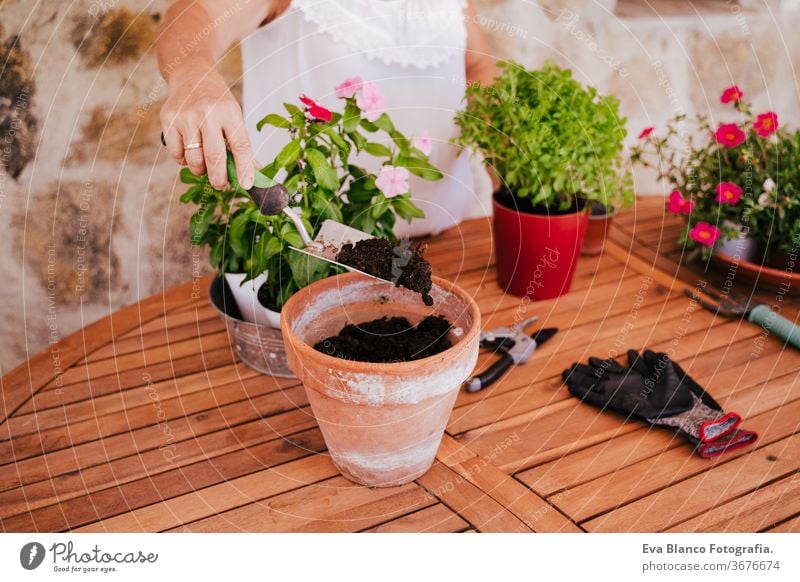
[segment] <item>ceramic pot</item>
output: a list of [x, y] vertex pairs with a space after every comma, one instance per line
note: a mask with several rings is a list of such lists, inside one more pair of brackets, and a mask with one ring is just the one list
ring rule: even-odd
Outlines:
[[750, 237], [749, 232], [744, 230], [741, 225], [737, 225], [726, 220], [722, 225], [727, 228], [733, 228], [739, 232], [737, 238], [721, 240], [716, 244], [716, 250], [736, 260], [742, 260], [750, 262], [760, 262], [759, 252], [759, 244], [757, 240]]
[[242, 284], [246, 276], [246, 273], [225, 273], [225, 279], [233, 295], [242, 317], [248, 322], [279, 329], [280, 325], [280, 313], [266, 308], [258, 301], [257, 294], [258, 290], [266, 281], [268, 276], [266, 272]]
[[[318, 281], [298, 291], [283, 307], [281, 321], [289, 366], [303, 384], [332, 459], [343, 475], [354, 482], [373, 487], [395, 486], [409, 482], [426, 472], [431, 466], [461, 385], [470, 375], [477, 360], [479, 345], [480, 313], [474, 300], [456, 285], [435, 277], [431, 293], [434, 303], [431, 307], [424, 305], [419, 294], [357, 274], [347, 273]], [[442, 353], [415, 361], [377, 364], [339, 359], [315, 350], [313, 344], [338, 333], [347, 323], [362, 323], [386, 316], [403, 316], [415, 324], [429, 314], [443, 315], [453, 324], [452, 347]]]
[[510, 293], [519, 296], [526, 296], [537, 301], [557, 297], [569, 291], [585, 235], [588, 218], [588, 209], [567, 214], [555, 215], [536, 214], [514, 210], [499, 202], [496, 194], [493, 201], [493, 219], [498, 279], [500, 286]]
[[603, 249], [608, 230], [613, 219], [614, 211], [608, 211], [604, 206], [600, 205], [600, 210], [595, 211], [594, 205], [588, 219], [583, 245], [581, 250], [581, 254], [587, 256], [594, 256], [600, 254]]

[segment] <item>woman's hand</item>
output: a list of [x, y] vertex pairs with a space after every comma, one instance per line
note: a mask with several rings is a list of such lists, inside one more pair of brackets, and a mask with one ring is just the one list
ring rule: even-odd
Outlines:
[[[227, 176], [226, 149], [230, 149], [233, 155], [238, 179], [244, 189], [249, 189], [253, 184], [255, 162], [251, 144], [244, 126], [241, 108], [220, 74], [213, 67], [202, 73], [184, 73], [171, 79], [167, 99], [161, 111], [161, 123], [169, 153], [179, 164], [188, 166], [194, 175], [207, 174], [212, 185], [218, 189], [224, 189], [228, 183]], [[193, 144], [201, 146], [187, 148]]]
[[250, 0], [233, 3], [228, 0], [176, 0], [168, 8], [163, 19], [156, 44], [160, 70], [169, 87], [168, 97], [161, 111], [161, 123], [168, 151], [179, 164], [186, 164], [195, 175], [207, 173], [212, 186], [221, 190], [228, 184], [226, 147], [233, 153], [238, 181], [247, 190], [253, 185], [255, 160], [250, 142], [244, 126], [241, 108], [214, 65], [230, 46], [280, 14], [289, 6], [289, 0]]

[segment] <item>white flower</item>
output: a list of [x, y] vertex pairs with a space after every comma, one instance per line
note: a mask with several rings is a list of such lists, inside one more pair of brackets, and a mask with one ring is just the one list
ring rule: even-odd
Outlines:
[[772, 202], [769, 194], [767, 193], [763, 193], [759, 196], [758, 200], [758, 204], [763, 207], [765, 207], [772, 206]]
[[774, 181], [770, 178], [767, 178], [764, 182], [762, 186], [764, 192], [769, 193], [773, 191], [776, 185]]

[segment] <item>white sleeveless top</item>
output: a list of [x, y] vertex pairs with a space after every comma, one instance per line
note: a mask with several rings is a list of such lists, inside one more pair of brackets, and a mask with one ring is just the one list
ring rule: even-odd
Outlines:
[[[414, 201], [427, 215], [410, 223], [399, 218], [394, 232], [399, 236], [414, 236], [437, 233], [458, 223], [469, 214], [485, 214], [486, 201], [476, 194], [468, 154], [458, 156], [457, 148], [448, 143], [458, 132], [453, 120], [455, 112], [461, 108], [466, 83], [465, 68], [466, 29], [464, 12], [467, 0], [295, 0], [283, 15], [246, 38], [242, 43], [244, 79], [244, 117], [253, 142], [256, 158], [261, 164], [270, 162], [286, 142], [286, 131], [266, 125], [260, 133], [255, 130], [256, 122], [270, 112], [284, 113], [283, 102], [299, 104], [298, 97], [304, 94], [335, 111], [342, 111], [344, 102], [335, 97], [334, 90], [345, 78], [357, 76], [377, 83], [386, 99], [387, 111], [400, 131], [412, 139], [429, 133], [433, 146], [431, 161], [446, 175], [442, 180], [431, 182], [411, 176], [410, 185]], [[381, 160], [365, 156], [357, 161], [375, 173]]]

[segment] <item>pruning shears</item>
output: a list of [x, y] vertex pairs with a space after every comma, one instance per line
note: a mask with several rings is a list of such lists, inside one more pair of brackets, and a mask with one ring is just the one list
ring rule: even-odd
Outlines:
[[481, 347], [500, 353], [500, 358], [482, 373], [468, 380], [465, 385], [466, 391], [473, 393], [489, 386], [502, 376], [512, 365], [524, 364], [528, 361], [539, 346], [551, 338], [559, 330], [555, 328], [547, 328], [541, 329], [529, 336], [524, 332], [526, 327], [538, 320], [538, 316], [533, 316], [511, 326], [500, 327], [490, 330], [481, 331], [480, 342]]

